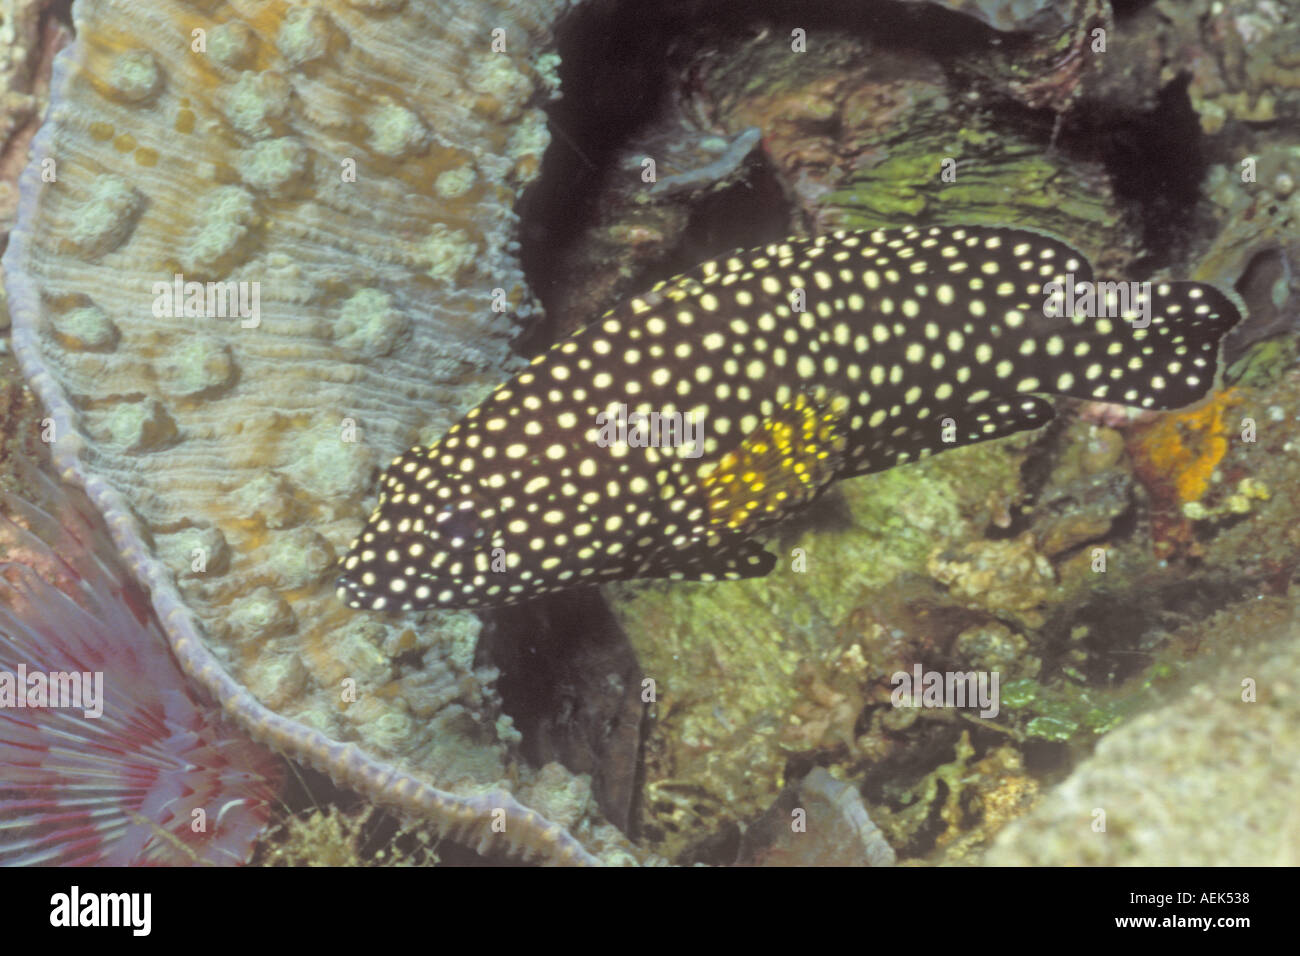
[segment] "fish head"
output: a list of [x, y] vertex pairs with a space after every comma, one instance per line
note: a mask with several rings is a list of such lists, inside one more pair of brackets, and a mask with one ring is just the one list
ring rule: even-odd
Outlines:
[[506, 541], [498, 525], [496, 504], [485, 483], [475, 475], [436, 467], [437, 447], [415, 447], [393, 461], [381, 477], [379, 502], [339, 565], [338, 595], [349, 607], [383, 611], [473, 607], [493, 603], [485, 599], [493, 577], [506, 569]]

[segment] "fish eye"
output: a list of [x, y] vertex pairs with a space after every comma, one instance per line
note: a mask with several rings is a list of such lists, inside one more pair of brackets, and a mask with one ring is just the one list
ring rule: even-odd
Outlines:
[[435, 516], [435, 527], [439, 536], [447, 540], [452, 547], [459, 547], [467, 542], [480, 540], [486, 535], [479, 516], [468, 502], [457, 506], [448, 506]]

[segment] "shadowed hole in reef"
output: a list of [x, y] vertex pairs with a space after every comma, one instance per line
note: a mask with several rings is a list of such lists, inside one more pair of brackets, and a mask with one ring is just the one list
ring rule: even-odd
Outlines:
[[642, 716], [641, 673], [630, 645], [597, 588], [573, 591], [486, 612], [475, 664], [495, 666], [501, 673], [496, 685], [504, 709], [522, 736], [520, 751], [533, 767], [557, 760], [573, 772], [592, 774], [593, 795], [605, 818], [626, 832], [635, 819]]
[[1068, 113], [1057, 145], [1081, 156], [1100, 159], [1110, 176], [1118, 200], [1139, 236], [1146, 254], [1133, 265], [1135, 278], [1179, 260], [1195, 233], [1201, 183], [1207, 171], [1200, 121], [1187, 92], [1191, 77], [1185, 74], [1166, 84], [1157, 92], [1155, 104], [1150, 110], [1138, 110], [1111, 99], [1081, 102]]
[[[1296, 261], [1300, 254], [1300, 245], [1280, 244], [1254, 254], [1235, 284], [1235, 289], [1247, 305], [1246, 318], [1227, 334], [1224, 346], [1224, 362], [1230, 371], [1224, 380], [1231, 384], [1250, 366], [1232, 368], [1254, 345], [1266, 339], [1292, 335], [1300, 316], [1300, 266]], [[1276, 203], [1268, 202], [1264, 211], [1267, 215], [1277, 215]]]
[[[1046, 681], [1068, 663], [1090, 688], [1117, 688], [1148, 670], [1170, 635], [1188, 624], [1209, 617], [1223, 607], [1243, 599], [1252, 590], [1239, 580], [1219, 581], [1199, 574], [1167, 585], [1099, 592], [1070, 616], [1054, 623], [1044, 643], [1042, 680]], [[1070, 633], [1085, 627], [1086, 633], [1074, 640]], [[1081, 660], [1073, 660], [1074, 652], [1085, 651]]]
[[1121, 20], [1135, 14], [1143, 8], [1151, 5], [1156, 0], [1110, 0], [1112, 9], [1116, 18]]
[[74, 26], [72, 11], [72, 0], [55, 0], [46, 4], [41, 15], [43, 19], [55, 20], [70, 28]]
[[1063, 777], [1074, 763], [1069, 744], [1054, 741], [1028, 738], [1020, 746], [1025, 768], [1028, 772], [1044, 777]]

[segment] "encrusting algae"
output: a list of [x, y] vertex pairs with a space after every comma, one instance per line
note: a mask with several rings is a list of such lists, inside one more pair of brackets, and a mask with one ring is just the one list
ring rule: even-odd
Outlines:
[[1137, 473], [1151, 494], [1154, 544], [1157, 552], [1166, 555], [1178, 549], [1195, 548], [1187, 507], [1198, 504], [1210, 488], [1212, 476], [1226, 453], [1240, 417], [1241, 394], [1230, 387], [1202, 405], [1137, 428], [1127, 444]]

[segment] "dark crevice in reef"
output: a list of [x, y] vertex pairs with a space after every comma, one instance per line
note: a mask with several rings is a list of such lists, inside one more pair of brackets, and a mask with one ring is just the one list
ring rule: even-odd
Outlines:
[[72, 0], [52, 0], [42, 13], [42, 18], [47, 18], [58, 21], [71, 29], [74, 25], [72, 10]]
[[1207, 165], [1202, 153], [1200, 122], [1187, 93], [1190, 77], [1185, 76], [1167, 85], [1159, 92], [1155, 109], [1116, 126], [1116, 135], [1109, 139], [1105, 158], [1121, 199], [1139, 207], [1143, 241], [1157, 267], [1179, 256], [1193, 226], [1200, 197], [1200, 185], [1207, 171]]
[[539, 178], [529, 189], [520, 205], [522, 261], [531, 288], [545, 306], [563, 275], [558, 275], [564, 252], [595, 222], [604, 182], [615, 172], [611, 160], [631, 135], [663, 109], [668, 88], [663, 62], [677, 27], [654, 6], [606, 0], [593, 0], [563, 18], [557, 29], [562, 99], [549, 108], [551, 144], [545, 153]]
[[1062, 776], [1073, 766], [1075, 761], [1069, 745], [1065, 743], [1034, 738], [1028, 738], [1019, 744], [1026, 771], [1041, 777]]
[[1151, 5], [1156, 0], [1110, 0], [1111, 4], [1112, 10], [1117, 20], [1122, 20], [1132, 16], [1138, 12], [1143, 8]]
[[[1148, 669], [1154, 661], [1154, 656], [1170, 634], [1192, 622], [1208, 617], [1245, 596], [1241, 582], [1218, 580], [1204, 574], [1193, 574], [1181, 580], [1153, 588], [1140, 587], [1123, 591], [1101, 591], [1074, 613], [1056, 623], [1045, 636], [1044, 647], [1056, 651], [1043, 654], [1043, 673], [1054, 672], [1063, 665], [1069, 651], [1084, 650], [1083, 663], [1074, 665], [1089, 686], [1115, 688]], [[1070, 632], [1081, 626], [1087, 626], [1087, 635], [1076, 641], [1070, 641]]]
[[503, 707], [522, 736], [521, 755], [535, 767], [557, 760], [576, 773], [591, 773], [596, 802], [607, 819], [626, 832], [633, 821], [644, 707], [640, 693], [641, 673], [632, 650], [598, 590], [584, 588], [485, 613], [485, 626], [478, 644], [476, 664], [497, 667], [501, 675], [496, 685]]
[[1176, 262], [1195, 233], [1201, 183], [1208, 169], [1199, 121], [1187, 92], [1189, 77], [1181, 77], [1159, 89], [1152, 109], [1139, 110], [1123, 107], [1110, 100], [1085, 102], [1070, 112], [1057, 145], [1103, 162], [1117, 194], [1141, 239], [1146, 255], [1133, 266], [1135, 278]]
[[761, 153], [755, 153], [746, 163], [737, 183], [701, 199], [692, 208], [690, 218], [672, 254], [664, 260], [659, 269], [666, 277], [687, 271], [710, 257], [734, 248], [744, 248], [785, 237], [789, 232], [789, 217], [785, 198], [775, 171]]
[[741, 851], [742, 833], [738, 825], [734, 823], [726, 823], [686, 851], [675, 862], [683, 866], [692, 866], [698, 864], [714, 866], [724, 866], [732, 864], [738, 859]]
[[[1290, 335], [1294, 332], [1300, 312], [1300, 284], [1292, 279], [1299, 267], [1297, 261], [1300, 247], [1280, 246], [1264, 249], [1252, 256], [1235, 285], [1235, 289], [1247, 306], [1246, 318], [1227, 334], [1224, 345], [1224, 363], [1229, 369], [1257, 343], [1270, 338]], [[1281, 299], [1275, 299], [1278, 290], [1288, 290]], [[1274, 215], [1276, 210], [1266, 209], [1265, 214]], [[1230, 383], [1236, 379], [1229, 375], [1224, 378]]]

